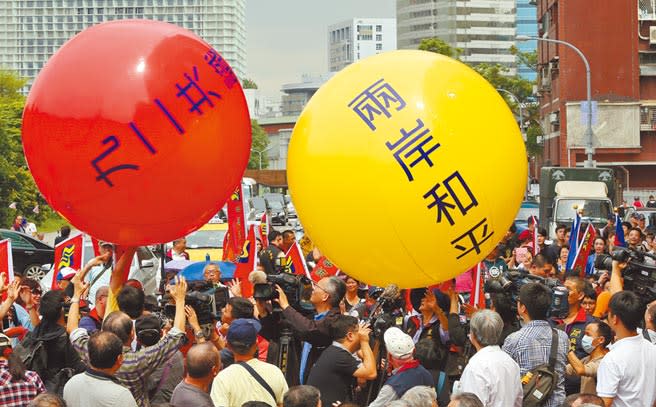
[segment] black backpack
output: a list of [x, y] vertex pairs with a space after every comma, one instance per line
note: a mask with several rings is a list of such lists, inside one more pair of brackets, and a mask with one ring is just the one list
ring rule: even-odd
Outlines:
[[[47, 390], [61, 396], [63, 393], [63, 388], [66, 383], [75, 373], [73, 369], [69, 368], [58, 369], [57, 371], [49, 371], [48, 366], [48, 354], [44, 341], [34, 337], [32, 333], [28, 333], [23, 340], [14, 348], [13, 353], [18, 356], [28, 370], [36, 372], [45, 384]], [[61, 335], [66, 337], [66, 331]]]
[[41, 378], [45, 380], [45, 376], [47, 375], [48, 357], [44, 341], [33, 337], [31, 333], [30, 333], [14, 348], [13, 353], [19, 356], [20, 359], [28, 370], [38, 373]]
[[552, 328], [552, 340], [549, 361], [547, 364], [542, 364], [535, 367], [526, 373], [522, 379], [523, 393], [523, 407], [535, 407], [544, 405], [550, 397], [558, 381], [558, 376], [555, 371], [555, 367], [558, 345], [558, 334], [556, 330]]

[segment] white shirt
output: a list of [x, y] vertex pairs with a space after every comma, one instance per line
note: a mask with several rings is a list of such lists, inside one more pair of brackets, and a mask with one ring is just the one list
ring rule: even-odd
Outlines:
[[611, 406], [618, 407], [652, 406], [656, 398], [656, 353], [656, 347], [640, 335], [621, 339], [609, 347], [610, 351], [601, 361], [597, 375], [597, 395], [605, 398], [615, 398]]
[[519, 365], [505, 352], [501, 350], [498, 345], [483, 347], [470, 359], [463, 372], [460, 382], [460, 391], [469, 392], [476, 394], [485, 407], [521, 407], [523, 398]]

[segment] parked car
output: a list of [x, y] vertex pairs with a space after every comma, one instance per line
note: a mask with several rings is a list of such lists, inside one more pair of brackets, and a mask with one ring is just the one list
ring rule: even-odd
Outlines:
[[287, 205], [287, 210], [288, 218], [290, 219], [294, 219], [298, 218], [298, 217], [294, 204], [290, 201]]
[[191, 261], [204, 261], [208, 253], [211, 260], [221, 260], [223, 251], [223, 243], [225, 235], [228, 229], [228, 224], [224, 223], [219, 224], [213, 223], [208, 223], [186, 237], [187, 252]]
[[520, 209], [517, 214], [514, 221], [518, 233], [524, 230], [528, 229], [528, 219], [530, 216], [534, 216], [537, 218], [539, 214], [539, 204], [534, 201], [524, 201], [521, 205]]
[[[128, 278], [139, 280], [143, 286], [146, 295], [155, 294], [159, 286], [161, 262], [147, 245], [138, 248], [131, 264]], [[88, 299], [92, 305], [95, 300], [95, 292], [98, 288], [109, 284], [111, 273], [107, 270], [94, 284], [89, 290]], [[41, 280], [41, 285], [44, 292], [50, 289], [54, 272], [52, 268], [52, 263], [42, 265], [42, 271], [44, 276]], [[85, 264], [94, 257], [93, 247], [90, 239], [85, 235], [84, 242], [84, 253], [83, 264]]]
[[283, 195], [279, 193], [268, 193], [263, 196], [266, 200], [269, 208], [271, 212], [272, 224], [286, 225], [288, 217], [287, 208]]
[[248, 199], [249, 208], [250, 208], [246, 218], [248, 222], [256, 222], [261, 220], [263, 215], [267, 213], [271, 216], [268, 206], [267, 202], [264, 198], [260, 197], [255, 197]]
[[5, 229], [0, 229], [0, 239], [10, 239], [11, 241], [14, 272], [19, 275], [32, 278], [39, 280], [45, 275], [41, 269], [42, 265], [48, 263], [52, 263], [54, 258], [54, 248], [47, 244], [23, 233]]

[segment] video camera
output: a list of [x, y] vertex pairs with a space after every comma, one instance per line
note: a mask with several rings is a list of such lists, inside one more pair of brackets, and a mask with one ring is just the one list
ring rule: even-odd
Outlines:
[[[196, 313], [200, 325], [210, 324], [221, 319], [221, 312], [227, 303], [229, 296], [229, 292], [227, 287], [216, 287], [210, 282], [203, 280], [197, 280], [193, 281], [188, 281], [188, 291], [185, 297], [185, 304], [191, 306]], [[166, 303], [163, 307], [163, 312], [166, 317], [172, 319], [175, 317], [175, 305]]]
[[569, 304], [568, 302], [569, 290], [561, 284], [558, 279], [550, 278], [546, 278], [529, 274], [526, 270], [510, 269], [504, 272], [496, 268], [490, 270], [490, 278], [485, 282], [484, 289], [485, 293], [495, 293], [509, 296], [514, 312], [517, 312], [517, 302], [519, 298], [519, 290], [525, 284], [533, 282], [543, 284], [551, 290], [552, 294], [552, 300], [548, 316], [562, 319], [566, 317], [569, 311]]
[[628, 263], [627, 267], [623, 270], [622, 276], [624, 279], [624, 289], [634, 292], [640, 298], [647, 303], [656, 299], [656, 266], [653, 264], [647, 264], [646, 259], [655, 260], [656, 256], [652, 254], [628, 248], [624, 248], [619, 250], [614, 251], [611, 255], [603, 254], [596, 256], [594, 265], [596, 269], [612, 272], [612, 263], [614, 260], [622, 263]]
[[[257, 283], [253, 285], [253, 298], [257, 300], [270, 300], [277, 299], [279, 295], [275, 285], [279, 285], [287, 297], [289, 303], [293, 308], [302, 313], [314, 313], [314, 307], [309, 300], [312, 289], [312, 283], [310, 279], [303, 275], [298, 275], [287, 273], [280, 273], [278, 274], [270, 274], [266, 276], [266, 283]], [[280, 310], [274, 302], [274, 311], [280, 311]]]
[[370, 297], [377, 301], [370, 313], [366, 321], [371, 326], [374, 337], [382, 337], [385, 331], [391, 327], [397, 325], [397, 320], [402, 317], [402, 313], [405, 303], [400, 291], [396, 285], [391, 284], [384, 288], [378, 287], [370, 293]]

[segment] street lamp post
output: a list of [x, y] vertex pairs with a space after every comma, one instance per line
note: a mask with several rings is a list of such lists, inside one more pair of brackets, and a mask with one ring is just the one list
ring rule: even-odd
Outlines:
[[592, 118], [591, 83], [590, 67], [587, 59], [580, 49], [570, 43], [565, 41], [539, 37], [534, 37], [523, 35], [516, 36], [516, 41], [525, 41], [534, 40], [548, 42], [565, 45], [571, 48], [580, 56], [584, 63], [586, 71], [587, 115], [586, 142], [585, 152], [587, 156], [587, 159], [584, 163], [584, 167], [589, 168], [594, 167], [593, 156], [594, 152], [593, 141]]
[[523, 108], [521, 103], [515, 94], [505, 89], [501, 88], [497, 88], [497, 91], [503, 92], [507, 94], [514, 99], [517, 104], [519, 108], [519, 126], [521, 135], [525, 142], [528, 140], [524, 131], [523, 118]]
[[265, 149], [260, 151], [253, 149], [251, 149], [251, 151], [257, 153], [259, 157], [259, 170], [263, 169], [262, 168], [262, 154], [267, 151], [272, 149], [274, 147], [269, 147]]

